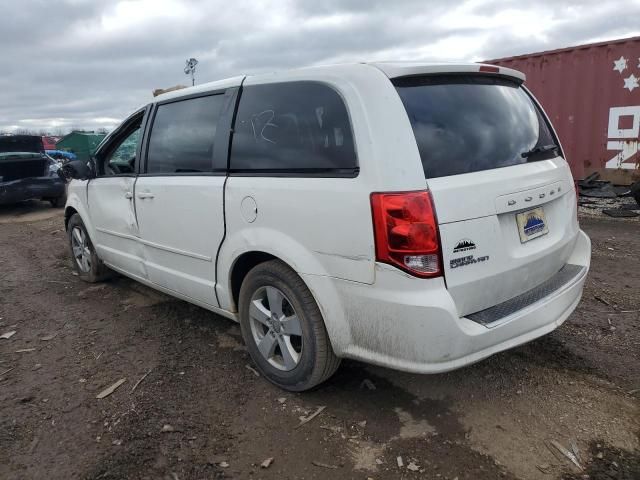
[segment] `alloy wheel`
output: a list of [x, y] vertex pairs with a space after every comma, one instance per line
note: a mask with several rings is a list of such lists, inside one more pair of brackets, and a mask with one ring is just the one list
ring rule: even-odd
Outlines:
[[72, 249], [75, 260], [80, 270], [84, 273], [88, 273], [91, 269], [91, 252], [88, 243], [87, 236], [82, 228], [77, 226], [73, 228], [71, 237]]
[[298, 365], [301, 359], [303, 344], [301, 322], [292, 304], [283, 292], [273, 286], [266, 286], [258, 289], [253, 295], [250, 302], [249, 317], [252, 336], [261, 355], [274, 367], [283, 371], [291, 371]]

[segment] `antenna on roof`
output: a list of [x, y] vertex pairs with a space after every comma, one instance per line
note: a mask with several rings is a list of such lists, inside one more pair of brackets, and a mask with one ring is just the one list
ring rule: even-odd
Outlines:
[[192, 86], [195, 85], [195, 80], [194, 76], [195, 74], [196, 66], [198, 63], [197, 59], [193, 58], [189, 58], [191, 59], [186, 60], [186, 64], [184, 68], [184, 73], [191, 76], [192, 84]]

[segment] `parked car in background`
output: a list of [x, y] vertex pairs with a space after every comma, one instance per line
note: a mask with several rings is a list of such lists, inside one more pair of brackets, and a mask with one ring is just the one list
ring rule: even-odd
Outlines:
[[508, 68], [474, 64], [377, 63], [320, 67], [249, 77], [239, 77], [163, 94], [137, 111], [103, 141], [91, 163], [71, 162], [63, 168], [72, 179], [64, 216], [75, 267], [82, 279], [92, 282], [105, 278], [110, 268], [150, 286], [240, 322], [243, 338], [261, 374], [282, 388], [297, 391], [309, 389], [331, 376], [344, 357], [411, 372], [432, 373], [452, 370], [549, 333], [563, 323], [578, 304], [590, 262], [590, 240], [578, 227], [575, 187], [559, 141], [544, 111], [523, 85], [524, 75]]
[[63, 206], [66, 200], [66, 187], [64, 181], [58, 176], [57, 171], [61, 164], [44, 152], [42, 137], [31, 135], [2, 135], [0, 139], [0, 204], [10, 204], [31, 199], [37, 199], [48, 200], [54, 207]]

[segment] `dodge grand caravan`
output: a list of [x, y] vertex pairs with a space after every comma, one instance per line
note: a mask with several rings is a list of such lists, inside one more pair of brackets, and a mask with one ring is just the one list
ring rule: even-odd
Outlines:
[[474, 64], [378, 63], [317, 67], [275, 74], [232, 78], [161, 95], [134, 113], [102, 142], [92, 162], [64, 167], [70, 182], [65, 219], [75, 267], [82, 278], [94, 283], [114, 271], [239, 322], [248, 349], [260, 373], [282, 388], [299, 391], [313, 387], [332, 375], [344, 357], [411, 372], [432, 373], [454, 369], [547, 334], [563, 323], [579, 302], [590, 261], [590, 240], [578, 227], [574, 184], [558, 138], [542, 108], [523, 84], [525, 75], [507, 68]]

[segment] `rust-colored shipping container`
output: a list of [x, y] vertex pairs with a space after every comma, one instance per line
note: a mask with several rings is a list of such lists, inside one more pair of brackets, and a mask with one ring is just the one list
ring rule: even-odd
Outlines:
[[639, 151], [640, 121], [640, 37], [624, 39], [492, 60], [485, 62], [516, 69], [526, 74], [526, 85], [539, 100], [550, 117], [558, 133], [575, 178], [579, 179], [597, 171], [605, 178], [621, 184], [627, 184], [640, 179], [640, 155]]

